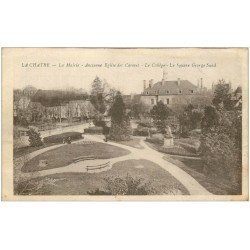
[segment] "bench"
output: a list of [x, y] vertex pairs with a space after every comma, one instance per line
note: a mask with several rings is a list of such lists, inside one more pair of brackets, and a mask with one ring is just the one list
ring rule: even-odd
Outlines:
[[97, 170], [101, 170], [101, 169], [110, 167], [110, 162], [106, 162], [106, 163], [98, 165], [92, 166], [87, 166], [86, 168], [87, 172], [93, 172], [91, 171], [95, 172]]

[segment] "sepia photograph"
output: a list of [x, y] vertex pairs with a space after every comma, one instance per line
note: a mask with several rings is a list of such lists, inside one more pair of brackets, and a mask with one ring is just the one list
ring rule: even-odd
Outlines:
[[2, 140], [3, 155], [2, 174], [2, 199], [7, 200], [248, 200], [248, 49], [243, 48], [49, 48], [2, 48], [2, 127], [3, 131]]

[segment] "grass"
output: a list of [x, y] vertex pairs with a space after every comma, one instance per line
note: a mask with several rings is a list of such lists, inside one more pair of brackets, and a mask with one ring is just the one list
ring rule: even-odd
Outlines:
[[148, 144], [147, 145], [155, 150], [159, 151], [159, 152], [172, 155], [176, 155], [192, 157], [197, 157], [198, 155], [191, 152], [179, 146], [175, 146], [167, 148], [166, 148], [161, 145], [153, 143], [151, 143], [147, 141], [144, 142]]
[[[96, 143], [92, 144], [70, 144], [54, 149], [48, 151], [37, 156], [33, 158], [25, 164], [22, 168], [22, 172], [29, 172], [55, 168], [66, 166], [72, 163], [76, 157], [93, 155], [96, 159], [107, 159], [116, 157], [126, 155], [130, 153], [129, 151], [118, 147], [109, 145], [104, 143]], [[45, 167], [39, 167], [39, 160], [48, 160], [48, 165]]]
[[83, 173], [63, 173], [51, 175], [45, 177], [41, 177], [37, 178], [37, 181], [42, 181], [46, 178], [50, 178], [55, 185], [48, 186], [44, 186], [42, 191], [41, 189], [39, 193], [43, 193], [45, 195], [86, 195], [88, 191], [92, 191], [97, 189], [104, 190], [106, 182], [105, 184], [104, 178], [108, 177], [113, 178], [117, 177], [124, 178], [129, 174], [135, 178], [142, 178], [145, 182], [149, 182], [154, 187], [155, 191], [155, 195], [160, 195], [165, 194], [169, 192], [174, 189], [180, 190], [183, 195], [188, 195], [189, 193], [182, 184], [166, 171], [156, 164], [152, 162], [147, 160], [142, 159], [140, 160], [128, 160], [115, 163], [111, 169], [105, 172], [97, 173], [93, 174]]
[[172, 163], [176, 165], [192, 176], [195, 179], [204, 187], [210, 192], [216, 195], [232, 195], [241, 194], [240, 190], [235, 190], [229, 182], [223, 179], [214, 177], [212, 178], [205, 175], [204, 176], [203, 169], [203, 164], [201, 159], [199, 158], [184, 158], [173, 156], [164, 156], [165, 159]]
[[121, 142], [111, 141], [113, 142], [124, 145], [139, 149], [143, 149], [144, 148], [140, 143], [140, 139], [138, 138], [134, 138], [134, 136], [131, 140], [127, 141], [119, 141]]
[[14, 148], [13, 153], [14, 158], [17, 158], [28, 154], [43, 148], [49, 147], [55, 145], [60, 144], [63, 142], [63, 138], [66, 138], [71, 137], [71, 140], [74, 141], [82, 139], [82, 134], [77, 132], [65, 132], [67, 133], [63, 133], [50, 136], [44, 138], [44, 143], [42, 146], [36, 147], [27, 146], [19, 148]]
[[14, 149], [13, 152], [14, 159], [28, 154], [43, 148], [49, 147], [54, 145], [61, 144], [59, 143], [46, 143], [43, 145], [38, 147], [34, 147], [28, 146]]

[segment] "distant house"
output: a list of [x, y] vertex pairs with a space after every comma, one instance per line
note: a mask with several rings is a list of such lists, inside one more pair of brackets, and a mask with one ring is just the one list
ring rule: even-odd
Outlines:
[[194, 84], [187, 80], [182, 80], [179, 78], [176, 80], [167, 81], [164, 76], [161, 81], [154, 83], [153, 80], [150, 80], [148, 86], [146, 80], [144, 80], [144, 89], [141, 96], [141, 101], [150, 108], [157, 104], [157, 102], [161, 101], [165, 104], [171, 107], [171, 106], [181, 104], [187, 104], [192, 103], [193, 98], [201, 93], [200, 89]]

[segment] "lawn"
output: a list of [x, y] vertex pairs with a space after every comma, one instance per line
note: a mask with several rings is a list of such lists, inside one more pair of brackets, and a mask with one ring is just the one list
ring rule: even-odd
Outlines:
[[153, 149], [158, 151], [162, 153], [173, 155], [187, 156], [192, 157], [197, 157], [198, 155], [180, 146], [175, 146], [175, 145], [172, 147], [163, 147], [163, 146], [156, 143], [152, 143], [147, 141], [145, 141], [146, 144]]
[[35, 180], [39, 183], [49, 179], [53, 185], [44, 185], [40, 191], [39, 189], [39, 194], [50, 195], [86, 195], [88, 191], [93, 191], [97, 189], [105, 190], [105, 182], [104, 178], [113, 178], [117, 177], [124, 178], [128, 175], [132, 176], [134, 178], [142, 178], [145, 183], [149, 183], [153, 187], [155, 191], [154, 195], [171, 194], [172, 190], [177, 190], [180, 192], [178, 194], [188, 195], [189, 193], [182, 184], [166, 171], [156, 164], [152, 162], [147, 160], [142, 159], [140, 160], [129, 160], [118, 162], [114, 164], [112, 169], [99, 173], [92, 174], [86, 173], [63, 173], [51, 175], [44, 177], [40, 177]]
[[52, 136], [44, 137], [44, 143], [43, 145], [38, 147], [34, 147], [28, 146], [19, 148], [15, 148], [13, 151], [14, 158], [17, 158], [28, 154], [38, 150], [44, 148], [55, 145], [60, 144], [62, 144], [64, 138], [66, 138], [70, 137], [72, 141], [74, 141], [82, 139], [82, 134], [77, 132], [67, 132], [65, 133], [64, 133], [53, 135]]
[[20, 157], [28, 154], [38, 150], [44, 148], [55, 145], [59, 144], [61, 143], [46, 143], [41, 146], [37, 147], [25, 146], [27, 147], [16, 148], [13, 150], [13, 154], [14, 158], [18, 158]]
[[[33, 158], [25, 164], [22, 168], [22, 172], [29, 172], [41, 170], [61, 167], [66, 166], [72, 163], [75, 158], [82, 156], [88, 156], [92, 155], [97, 159], [107, 159], [126, 155], [130, 153], [129, 151], [121, 148], [103, 143], [95, 143], [93, 144], [70, 144], [54, 149], [48, 151], [37, 156]], [[47, 160], [49, 164], [45, 167], [39, 167], [39, 160]]]
[[207, 177], [203, 172], [203, 164], [201, 159], [199, 158], [188, 158], [173, 156], [164, 156], [164, 158], [170, 162], [176, 165], [185, 171], [189, 174], [195, 179], [204, 187], [210, 192], [217, 195], [234, 195], [239, 194], [242, 192], [239, 190], [235, 190], [230, 183], [223, 179], [214, 177], [212, 178]]

